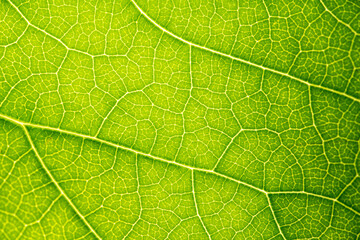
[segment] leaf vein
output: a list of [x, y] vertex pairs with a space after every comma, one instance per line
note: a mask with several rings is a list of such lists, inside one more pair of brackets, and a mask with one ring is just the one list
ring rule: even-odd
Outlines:
[[[44, 162], [40, 156], [35, 146], [27, 129], [25, 124], [20, 124], [32, 148], [42, 167], [55, 185], [61, 194], [64, 197], [71, 207], [82, 220], [89, 229], [96, 237], [97, 239], [101, 239], [101, 238], [77, 208], [72, 202], [70, 199], [62, 189], [53, 176], [46, 166]], [[16, 123], [19, 124], [19, 122]]]
[[154, 20], [142, 10], [135, 0], [131, 0], [132, 2], [141, 14], [149, 21], [161, 30], [165, 32], [171, 36], [177, 39], [182, 42], [194, 47], [208, 51], [218, 55], [232, 59], [261, 69], [284, 76], [310, 86], [318, 88], [329, 91], [336, 94], [349, 98], [355, 101], [360, 102], [360, 99], [357, 99], [357, 98], [350, 95], [324, 86], [311, 83], [299, 78], [283, 72], [267, 67], [262, 66], [258, 64], [227, 54], [210, 48], [191, 42], [180, 37], [169, 31], [165, 28], [163, 27]]
[[265, 190], [252, 185], [234, 178], [217, 172], [213, 170], [204, 169], [190, 166], [173, 161], [165, 159], [133, 149], [105, 140], [99, 138], [61, 129], [29, 123], [24, 122], [2, 114], [0, 112], [0, 118], [4, 119], [20, 126], [24, 127], [30, 127], [37, 128], [69, 135], [75, 136], [84, 139], [88, 139], [127, 151], [140, 155], [148, 157], [158, 161], [166, 163], [171, 164], [191, 170], [213, 174], [215, 175], [248, 187], [253, 189], [264, 194], [305, 194], [314, 196], [320, 198], [329, 200], [334, 201], [340, 204], [351, 211], [360, 216], [360, 212], [356, 210], [335, 198], [333, 198], [318, 194], [305, 191], [285, 191], [281, 192], [277, 191], [265, 191]]

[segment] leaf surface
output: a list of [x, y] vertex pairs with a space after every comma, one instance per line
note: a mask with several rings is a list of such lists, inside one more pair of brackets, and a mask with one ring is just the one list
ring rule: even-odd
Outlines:
[[39, 1], [0, 0], [0, 239], [359, 239], [360, 233], [360, 17], [360, 5], [356, 1], [314, 0], [305, 1], [182, 1], [129, 0], [95, 1]]

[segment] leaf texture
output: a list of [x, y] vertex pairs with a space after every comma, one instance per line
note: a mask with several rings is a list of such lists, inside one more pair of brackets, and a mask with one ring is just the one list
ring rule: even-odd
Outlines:
[[138, 0], [71, 0], [0, 0], [0, 239], [360, 239], [360, 231], [360, 3], [354, 0], [310, 0], [306, 1], [242, 0], [178, 0], [174, 1]]

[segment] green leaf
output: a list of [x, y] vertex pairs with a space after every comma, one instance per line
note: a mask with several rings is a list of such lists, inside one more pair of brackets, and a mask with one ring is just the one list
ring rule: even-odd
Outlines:
[[67, 0], [0, 0], [0, 239], [347, 239], [360, 239], [360, 4], [354, 0], [265, 1], [199, 0], [156, 1], [152, 0], [71, 1]]

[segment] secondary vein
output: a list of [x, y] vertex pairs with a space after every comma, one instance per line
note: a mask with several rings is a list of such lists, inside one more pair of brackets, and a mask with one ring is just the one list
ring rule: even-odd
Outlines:
[[67, 195], [62, 189], [48, 169], [38, 152], [27, 129], [25, 124], [22, 124], [19, 122], [16, 123], [21, 126], [31, 146], [31, 147], [39, 161], [42, 166], [42, 167], [55, 185], [59, 191], [64, 197], [69, 204], [76, 213], [83, 221], [90, 231], [95, 235], [97, 239], [102, 239], [92, 227], [86, 219], [72, 202], [70, 198]]

